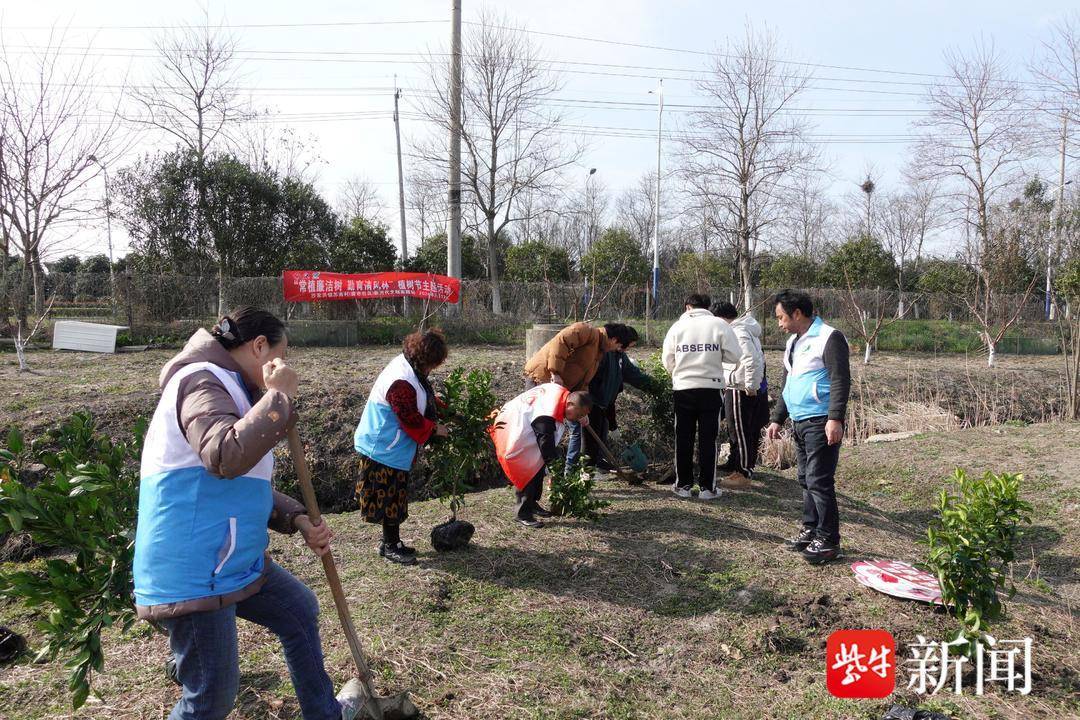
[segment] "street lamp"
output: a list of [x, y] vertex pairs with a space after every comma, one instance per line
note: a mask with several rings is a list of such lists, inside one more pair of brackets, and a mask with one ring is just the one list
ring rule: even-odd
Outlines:
[[[661, 168], [662, 138], [662, 117], [664, 105], [663, 94], [663, 78], [658, 80], [658, 87], [655, 93], [658, 98], [657, 137], [657, 160], [655, 198], [654, 207], [655, 213], [654, 218], [653, 255], [652, 284], [653, 314], [657, 311], [659, 300], [658, 296], [659, 282], [659, 254], [660, 212]], [[654, 94], [654, 91], [649, 91], [649, 94]]]
[[96, 164], [102, 169], [104, 182], [105, 209], [107, 228], [107, 237], [109, 264], [110, 288], [110, 294], [113, 306], [115, 303], [115, 276], [113, 252], [113, 246], [111, 234], [111, 212], [107, 169], [104, 163], [94, 155], [90, 155], [87, 159], [88, 162]]
[[[586, 178], [586, 257], [591, 252], [592, 240], [592, 206], [591, 183], [593, 175], [597, 172], [597, 168], [590, 168]], [[583, 262], [584, 286], [584, 293], [583, 300], [585, 309], [588, 308], [590, 297], [588, 274]]]
[[1046, 257], [1045, 315], [1050, 320], [1054, 320], [1054, 308], [1052, 300], [1053, 295], [1052, 288], [1052, 274], [1051, 257], [1053, 240], [1060, 234], [1061, 219], [1064, 190], [1065, 186], [1072, 184], [1071, 179], [1056, 186], [1053, 190], [1058, 192], [1058, 197], [1056, 201], [1056, 215], [1057, 221], [1052, 232], [1048, 235]]

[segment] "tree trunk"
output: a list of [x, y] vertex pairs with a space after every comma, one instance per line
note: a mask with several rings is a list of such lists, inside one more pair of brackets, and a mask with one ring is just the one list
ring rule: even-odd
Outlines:
[[18, 289], [15, 294], [13, 302], [18, 328], [25, 332], [29, 332], [28, 317], [28, 309], [27, 305], [31, 283], [31, 272], [29, 254], [24, 254], [19, 280]]
[[498, 315], [502, 314], [501, 292], [499, 282], [500, 280], [498, 266], [498, 254], [497, 241], [494, 224], [494, 216], [487, 217], [488, 235], [488, 252], [489, 280], [491, 285], [492, 309], [493, 314]]
[[218, 275], [218, 303], [217, 312], [218, 318], [223, 317], [228, 311], [226, 307], [226, 288], [225, 281], [226, 279], [224, 267], [224, 259], [219, 260]]
[[996, 354], [996, 344], [988, 333], [984, 333], [984, 339], [986, 343], [988, 351], [988, 368], [995, 368]]
[[36, 248], [32, 254], [32, 271], [34, 295], [34, 311], [36, 317], [41, 317], [45, 312], [46, 301], [45, 296], [46, 291], [45, 286], [44, 270], [41, 265], [40, 257]]
[[872, 351], [872, 345], [868, 340], [865, 344], [864, 357], [864, 365], [869, 365]]
[[0, 259], [1, 264], [0, 269], [0, 327], [6, 326], [9, 315], [9, 310], [10, 306], [8, 293], [9, 289], [9, 266], [6, 248]]

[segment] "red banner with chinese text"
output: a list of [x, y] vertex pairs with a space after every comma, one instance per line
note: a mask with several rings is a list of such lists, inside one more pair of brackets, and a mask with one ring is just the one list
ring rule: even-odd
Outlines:
[[304, 302], [409, 297], [453, 303], [458, 301], [460, 294], [460, 280], [446, 276], [426, 273], [390, 272], [359, 274], [348, 274], [314, 271], [284, 271], [283, 276], [284, 299], [288, 302]]

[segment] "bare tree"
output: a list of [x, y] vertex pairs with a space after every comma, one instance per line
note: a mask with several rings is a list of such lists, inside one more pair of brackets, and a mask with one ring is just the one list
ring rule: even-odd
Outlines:
[[872, 352], [882, 331], [890, 325], [901, 319], [907, 314], [907, 310], [902, 310], [890, 318], [888, 296], [881, 287], [870, 290], [857, 290], [850, 273], [845, 267], [844, 283], [843, 307], [849, 319], [849, 323], [864, 342], [864, 365], [869, 365]]
[[[465, 35], [462, 100], [462, 181], [467, 193], [466, 201], [473, 205], [488, 246], [488, 272], [492, 283], [492, 312], [502, 313], [501, 293], [499, 287], [499, 237], [508, 225], [521, 218], [516, 204], [525, 190], [546, 191], [553, 189], [563, 169], [575, 163], [582, 153], [581, 146], [567, 144], [562, 137], [563, 114], [546, 102], [561, 86], [524, 30], [512, 27], [509, 20], [483, 10], [476, 23], [471, 23]], [[446, 62], [431, 60], [433, 95], [421, 108], [424, 115], [441, 129], [448, 131], [450, 118]], [[418, 152], [425, 161], [443, 166], [449, 161], [442, 133], [439, 138], [422, 145]]]
[[780, 62], [777, 39], [767, 31], [757, 32], [748, 25], [740, 42], [731, 44], [714, 57], [711, 72], [700, 84], [710, 107], [693, 115], [693, 131], [684, 137], [685, 177], [696, 192], [718, 206], [726, 234], [731, 237], [742, 290], [742, 307], [752, 307], [752, 266], [761, 232], [778, 217], [779, 188], [786, 178], [812, 165], [817, 153], [806, 141], [807, 125], [789, 109], [808, 87], [808, 76], [795, 64]]
[[233, 133], [254, 115], [239, 92], [239, 63], [236, 56], [238, 41], [222, 27], [211, 26], [208, 15], [200, 25], [181, 25], [157, 38], [154, 43], [159, 59], [158, 64], [149, 80], [131, 93], [142, 113], [130, 119], [161, 131], [195, 153], [199, 162], [204, 163], [209, 152], [220, 144], [232, 144], [236, 139]]
[[784, 195], [783, 214], [777, 228], [773, 249], [792, 252], [803, 260], [819, 259], [830, 238], [837, 209], [822, 184], [809, 176], [796, 178], [791, 189]]
[[[201, 25], [182, 25], [161, 35], [154, 43], [160, 60], [150, 79], [133, 94], [141, 112], [130, 119], [170, 136], [194, 154], [199, 173], [196, 184], [200, 214], [208, 208], [205, 166], [210, 153], [221, 145], [236, 146], [236, 132], [253, 114], [239, 92], [239, 63], [236, 55], [237, 39], [222, 28], [212, 26], [206, 14]], [[225, 313], [225, 278], [228, 270], [218, 251], [218, 238], [210, 238], [210, 244], [203, 236], [200, 243], [217, 254], [219, 296], [218, 315]], [[210, 223], [199, 222], [201, 232], [206, 233]]]
[[643, 253], [651, 257], [653, 235], [655, 230], [656, 194], [656, 171], [649, 171], [642, 174], [634, 185], [624, 190], [616, 199], [616, 222], [619, 226], [627, 228], [637, 240]]
[[1046, 101], [1049, 113], [1054, 118], [1052, 135], [1058, 135], [1058, 125], [1064, 123], [1069, 141], [1080, 126], [1080, 13], [1075, 11], [1052, 25], [1049, 39], [1042, 42], [1042, 55], [1031, 64], [1031, 72], [1049, 86]]
[[918, 273], [927, 236], [939, 223], [938, 207], [940, 199], [937, 182], [924, 179], [911, 172], [906, 186], [902, 191], [886, 195], [883, 208], [879, 213], [881, 233], [884, 247], [895, 257], [897, 270], [896, 279], [899, 300], [897, 308], [898, 318], [907, 312], [904, 296], [907, 272]]
[[[114, 94], [108, 104], [101, 99], [110, 97], [99, 92], [97, 68], [88, 61], [89, 53], [71, 59], [63, 47], [63, 34], [53, 33], [44, 47], [23, 55], [0, 51], [0, 213], [6, 244], [22, 256], [20, 279], [12, 301], [21, 331], [27, 331], [27, 300], [32, 281], [35, 316], [46, 315], [45, 283], [43, 261], [52, 247], [67, 234], [62, 228], [86, 219], [98, 205], [87, 189], [101, 175], [101, 168], [122, 152], [118, 108], [122, 92]], [[5, 247], [4, 266], [8, 262]]]
[[355, 176], [343, 182], [338, 201], [339, 210], [347, 220], [358, 218], [373, 222], [381, 222], [382, 214], [382, 199], [376, 186], [369, 179], [359, 176]]
[[448, 214], [445, 172], [441, 173], [426, 165], [419, 165], [410, 172], [406, 190], [408, 206], [411, 207], [415, 234], [422, 241], [446, 226]]
[[1009, 76], [1002, 58], [989, 41], [978, 41], [969, 54], [954, 50], [946, 51], [947, 78], [930, 86], [927, 91], [928, 116], [918, 123], [924, 133], [918, 146], [920, 168], [926, 177], [942, 181], [958, 203], [952, 208], [958, 215], [965, 207], [964, 220], [970, 229], [966, 251], [975, 279], [964, 298], [981, 327], [992, 367], [996, 356], [996, 344], [1019, 316], [1020, 309], [999, 319], [994, 313], [995, 287], [993, 275], [995, 240], [1004, 234], [996, 231], [992, 209], [999, 195], [1016, 183], [1022, 164], [1033, 154], [1033, 127], [1026, 99], [1020, 85]]
[[290, 127], [280, 128], [270, 121], [270, 114], [266, 113], [245, 123], [239, 132], [236, 144], [239, 153], [249, 165], [259, 170], [269, 172], [283, 178], [288, 178], [308, 183], [316, 182], [318, 165], [325, 162], [315, 151], [316, 141], [313, 136], [302, 137], [297, 131]]

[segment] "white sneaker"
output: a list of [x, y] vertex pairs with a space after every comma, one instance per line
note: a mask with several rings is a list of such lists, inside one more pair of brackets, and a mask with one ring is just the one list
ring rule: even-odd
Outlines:
[[698, 495], [698, 499], [707, 501], [721, 498], [722, 494], [722, 491], [718, 489], [715, 492], [702, 489]]
[[673, 493], [679, 497], [684, 498], [689, 498], [693, 496], [690, 489], [682, 488], [677, 485], [673, 484], [672, 489]]
[[336, 697], [341, 707], [341, 714], [342, 720], [355, 720], [358, 716], [366, 700], [366, 693], [362, 682], [357, 678], [352, 678], [344, 685], [342, 689]]

